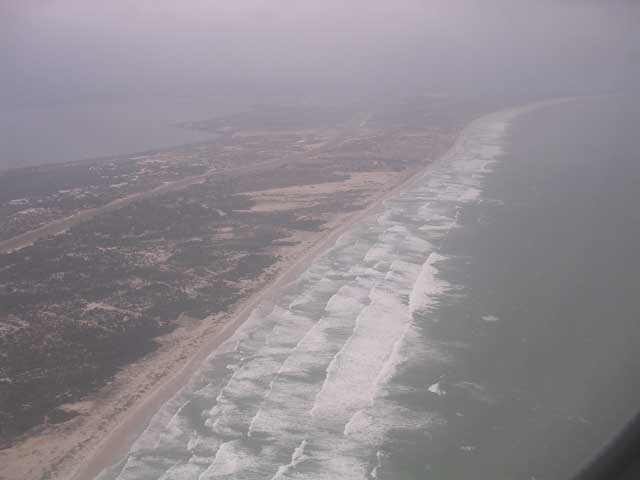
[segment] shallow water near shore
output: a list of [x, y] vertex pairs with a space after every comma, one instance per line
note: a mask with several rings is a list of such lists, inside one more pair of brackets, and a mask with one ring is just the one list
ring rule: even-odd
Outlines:
[[131, 153], [171, 147], [184, 144], [213, 140], [214, 135], [179, 127], [180, 122], [207, 119], [242, 108], [217, 99], [169, 99], [161, 97], [131, 100], [109, 101], [31, 108], [0, 109], [0, 170], [105, 157], [124, 156]]
[[235, 334], [205, 360], [188, 385], [157, 413], [124, 460], [102, 474], [100, 479], [284, 479], [565, 478], [632, 415], [640, 397], [634, 353], [640, 334], [633, 312], [640, 311], [633, 274], [640, 263], [635, 240], [640, 236], [640, 214], [637, 210], [640, 167], [631, 125], [640, 120], [638, 111], [619, 98], [574, 101], [487, 116], [471, 125], [450, 153], [427, 169], [408, 189], [386, 201], [380, 211], [352, 227], [271, 303], [257, 307]]

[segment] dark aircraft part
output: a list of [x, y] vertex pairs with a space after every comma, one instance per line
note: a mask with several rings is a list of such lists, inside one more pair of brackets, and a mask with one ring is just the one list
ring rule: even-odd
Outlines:
[[640, 413], [629, 423], [604, 447], [602, 451], [583, 468], [572, 480], [640, 480]]

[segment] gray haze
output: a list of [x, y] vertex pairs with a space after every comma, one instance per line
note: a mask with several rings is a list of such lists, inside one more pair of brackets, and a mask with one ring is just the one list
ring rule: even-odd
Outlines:
[[5, 0], [0, 3], [0, 100], [3, 107], [78, 102], [96, 98], [138, 98], [143, 95], [195, 96], [204, 95], [246, 96], [289, 95], [347, 95], [409, 93], [426, 91], [475, 94], [544, 95], [616, 91], [633, 87], [640, 77], [640, 8], [633, 1], [529, 0], [245, 0], [231, 2], [210, 0], [117, 0]]

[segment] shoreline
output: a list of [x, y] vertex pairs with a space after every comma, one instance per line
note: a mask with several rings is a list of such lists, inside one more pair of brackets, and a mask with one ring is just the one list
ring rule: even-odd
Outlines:
[[79, 463], [72, 465], [62, 477], [71, 480], [84, 480], [93, 479], [107, 468], [115, 466], [124, 459], [133, 443], [146, 428], [159, 409], [186, 385], [202, 361], [232, 335], [247, 319], [255, 307], [264, 302], [272, 302], [275, 295], [288, 284], [293, 281], [317, 258], [333, 245], [343, 233], [360, 220], [381, 208], [385, 200], [411, 187], [421, 175], [438, 162], [445, 161], [463, 144], [466, 137], [475, 124], [504, 111], [487, 113], [471, 121], [462, 128], [455, 137], [453, 144], [441, 155], [416, 168], [408, 170], [365, 208], [339, 220], [338, 224], [314, 241], [309, 249], [297, 257], [292, 265], [281, 272], [243, 301], [238, 304], [235, 311], [228, 314], [230, 321], [201, 346], [185, 365], [146, 394], [84, 457]]
[[76, 423], [64, 424], [25, 440], [22, 446], [13, 452], [7, 452], [13, 460], [30, 465], [21, 471], [37, 478], [61, 478], [77, 480], [92, 479], [107, 468], [113, 467], [126, 458], [131, 446], [144, 431], [160, 408], [186, 386], [205, 358], [236, 332], [259, 304], [271, 304], [281, 290], [294, 280], [316, 259], [326, 252], [345, 232], [362, 219], [381, 209], [387, 199], [410, 188], [433, 166], [448, 159], [462, 149], [469, 133], [477, 123], [505, 113], [518, 114], [543, 105], [569, 99], [556, 99], [501, 110], [479, 115], [452, 133], [438, 153], [424, 157], [422, 163], [400, 172], [382, 185], [377, 195], [372, 196], [362, 210], [340, 215], [327, 224], [326, 229], [301, 238], [296, 246], [285, 254], [268, 274], [255, 279], [254, 287], [227, 312], [208, 316], [196, 326], [182, 331], [177, 338], [170, 339], [156, 354], [128, 366], [123, 379], [117, 379], [109, 388], [82, 402], [88, 405]]
[[[356, 212], [340, 220], [337, 225], [315, 240], [307, 251], [296, 258], [293, 264], [278, 274], [275, 278], [267, 279], [265, 284], [236, 306], [236, 310], [227, 315], [230, 319], [217, 333], [211, 333], [212, 338], [204, 343], [186, 364], [142, 398], [97, 445], [92, 448], [83, 461], [70, 469], [63, 477], [72, 480], [93, 479], [105, 469], [117, 464], [125, 457], [134, 441], [146, 428], [157, 411], [186, 385], [202, 361], [225, 341], [234, 334], [259, 304], [266, 302], [270, 303], [280, 290], [293, 281], [317, 258], [333, 245], [344, 232], [363, 217], [372, 213], [389, 197], [405, 189], [427, 168], [438, 160], [433, 160], [425, 166], [407, 171], [382, 194], [364, 209]], [[455, 145], [461, 137], [462, 131], [456, 138]], [[447, 156], [452, 146], [443, 157]]]

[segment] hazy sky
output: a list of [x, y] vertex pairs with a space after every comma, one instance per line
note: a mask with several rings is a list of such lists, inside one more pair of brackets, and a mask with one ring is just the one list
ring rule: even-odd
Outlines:
[[223, 91], [235, 95], [251, 93], [278, 94], [295, 91], [303, 94], [431, 91], [564, 93], [613, 89], [634, 85], [640, 78], [640, 9], [635, 1], [596, 0], [141, 0], [0, 0], [0, 101], [6, 105], [79, 100], [104, 95], [176, 94]]

